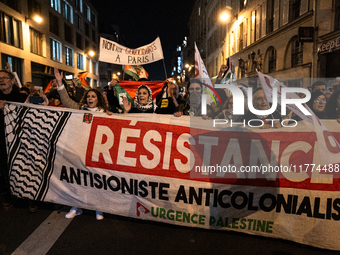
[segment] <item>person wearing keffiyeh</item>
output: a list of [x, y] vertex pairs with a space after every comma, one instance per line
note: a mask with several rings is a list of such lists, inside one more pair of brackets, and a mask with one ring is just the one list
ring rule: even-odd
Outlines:
[[124, 108], [125, 109], [124, 113], [154, 113], [155, 108], [154, 103], [152, 99], [152, 93], [151, 89], [147, 86], [146, 85], [142, 85], [138, 87], [135, 97], [134, 102], [134, 106], [132, 109], [130, 101], [129, 103], [126, 97], [123, 98], [123, 102]]

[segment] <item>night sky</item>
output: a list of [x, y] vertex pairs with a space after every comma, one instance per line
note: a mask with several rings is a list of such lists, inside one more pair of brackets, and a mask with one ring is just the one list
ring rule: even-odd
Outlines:
[[[195, 0], [173, 0], [169, 1], [151, 0], [142, 1], [130, 0], [111, 1], [103, 0], [91, 0], [92, 4], [98, 13], [99, 26], [106, 23], [119, 25], [121, 34], [126, 38], [126, 47], [133, 48], [137, 48], [152, 42], [159, 36], [161, 41], [168, 78], [171, 76], [171, 61], [177, 45], [181, 45], [185, 35], [188, 36], [188, 23]], [[150, 80], [165, 80], [165, 73], [162, 59], [152, 64], [143, 65], [149, 75]]]

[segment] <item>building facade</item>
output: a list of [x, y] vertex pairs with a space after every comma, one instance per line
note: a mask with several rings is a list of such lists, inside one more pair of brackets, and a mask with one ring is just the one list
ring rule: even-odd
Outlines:
[[[54, 69], [55, 67], [64, 72], [69, 78], [73, 77], [82, 72], [88, 71], [87, 80], [92, 87], [99, 86], [98, 77], [98, 26], [97, 13], [91, 4], [89, 0], [0, 0], [0, 65], [3, 70], [7, 62], [11, 65], [12, 71], [16, 71], [22, 83], [31, 81], [37, 86], [45, 88], [48, 83], [54, 76]], [[37, 15], [42, 19], [39, 24], [35, 19]]]
[[[340, 76], [340, 71], [337, 67], [340, 60], [340, 1], [330, 0], [197, 0], [189, 22], [189, 44], [196, 42], [202, 52], [206, 53], [204, 60], [210, 76], [217, 75], [221, 64], [226, 63], [226, 58], [230, 58], [236, 78], [247, 78], [256, 77], [256, 69], [273, 77], [287, 79], [287, 86], [309, 87], [302, 78], [333, 77]], [[223, 11], [228, 13], [228, 19], [223, 22], [218, 19]]]
[[[117, 75], [120, 79], [123, 79], [124, 75], [124, 69], [122, 65], [113, 64], [99, 61], [99, 70], [100, 82], [99, 86], [102, 87], [108, 86], [112, 79], [113, 74]], [[99, 34], [99, 36], [109, 40], [114, 41], [121, 45], [124, 45], [125, 43], [121, 34], [120, 29], [118, 25], [110, 24], [102, 24], [104, 25], [100, 25]]]

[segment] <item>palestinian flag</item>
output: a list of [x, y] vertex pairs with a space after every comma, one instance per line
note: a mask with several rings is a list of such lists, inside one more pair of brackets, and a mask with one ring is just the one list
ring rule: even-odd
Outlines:
[[232, 64], [228, 56], [227, 61], [227, 70], [224, 72], [223, 77], [221, 82], [222, 84], [227, 82], [231, 77], [232, 71]]
[[44, 91], [45, 94], [50, 91], [50, 89], [52, 86], [52, 80], [51, 80], [46, 87]]
[[87, 76], [89, 72], [87, 72], [89, 71], [78, 74], [78, 77], [77, 77], [80, 81], [80, 83], [81, 87], [90, 87], [90, 85], [86, 80], [86, 76]]
[[161, 92], [164, 85], [168, 81], [133, 81], [121, 80], [120, 82], [119, 80], [119, 85], [124, 88], [129, 95], [134, 99], [137, 90], [140, 85], [146, 85], [150, 88], [152, 92], [152, 96], [153, 100], [154, 100], [159, 92]]
[[142, 66], [135, 66], [125, 65], [125, 73], [126, 73], [131, 76], [137, 81], [142, 78], [148, 78], [149, 76], [149, 75]]

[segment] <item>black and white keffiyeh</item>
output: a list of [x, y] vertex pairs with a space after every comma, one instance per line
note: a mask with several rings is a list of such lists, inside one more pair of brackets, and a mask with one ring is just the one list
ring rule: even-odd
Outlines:
[[[149, 111], [150, 110], [154, 110], [154, 103], [152, 99], [152, 92], [150, 88], [146, 85], [143, 85], [139, 86], [136, 92], [134, 102], [134, 107], [143, 112]], [[144, 88], [148, 90], [149, 94], [148, 102], [145, 104], [141, 104], [138, 102], [138, 98], [139, 92], [141, 88]]]

